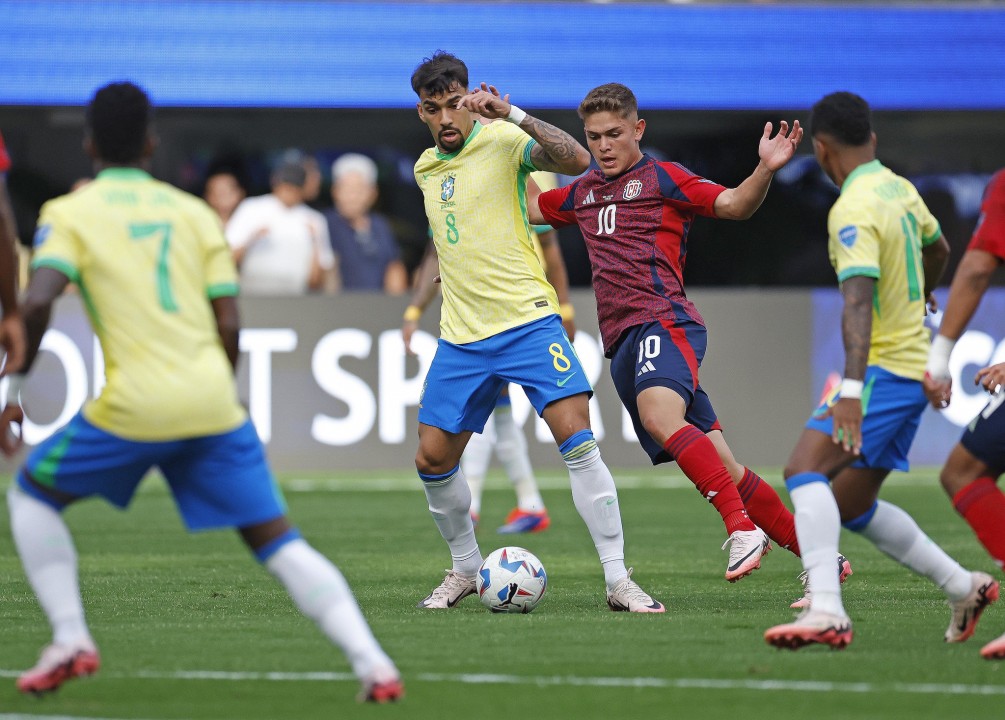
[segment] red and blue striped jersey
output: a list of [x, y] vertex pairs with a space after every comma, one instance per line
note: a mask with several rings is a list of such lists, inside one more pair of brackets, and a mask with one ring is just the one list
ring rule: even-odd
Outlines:
[[608, 179], [596, 168], [569, 185], [540, 194], [539, 206], [546, 220], [555, 227], [578, 224], [586, 243], [592, 267], [599, 322], [606, 356], [610, 357], [625, 331], [636, 325], [656, 321], [705, 323], [684, 292], [683, 275], [687, 252], [687, 237], [695, 215], [714, 217], [714, 201], [725, 187], [696, 175], [677, 163], [658, 162], [646, 154], [635, 166], [615, 178]]
[[985, 191], [982, 203], [981, 212], [977, 225], [967, 249], [983, 250], [1005, 261], [1005, 170], [1000, 170], [992, 178]]

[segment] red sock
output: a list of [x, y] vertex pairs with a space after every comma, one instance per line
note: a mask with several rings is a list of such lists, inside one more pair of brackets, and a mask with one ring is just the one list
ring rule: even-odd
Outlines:
[[980, 541], [1000, 568], [1005, 567], [1005, 496], [991, 477], [981, 477], [966, 486], [953, 497], [953, 505], [971, 527]]
[[720, 459], [713, 443], [700, 430], [688, 424], [668, 439], [663, 448], [675, 459], [683, 472], [695, 485], [699, 491], [716, 509], [722, 516], [728, 535], [737, 530], [747, 531], [754, 530], [755, 526], [748, 516], [741, 498], [728, 472]]
[[768, 536], [780, 546], [800, 557], [800, 551], [796, 535], [793, 515], [783, 503], [776, 491], [749, 468], [745, 468], [744, 476], [737, 486], [737, 490], [752, 521], [764, 530]]

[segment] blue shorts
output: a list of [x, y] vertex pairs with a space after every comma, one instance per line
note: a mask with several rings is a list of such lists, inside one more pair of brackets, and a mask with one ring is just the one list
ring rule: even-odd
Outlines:
[[998, 396], [993, 397], [989, 403], [975, 419], [969, 424], [960, 441], [968, 451], [992, 469], [993, 476], [997, 477], [1005, 471], [1005, 392], [1000, 392]]
[[441, 339], [426, 378], [419, 406], [418, 422], [453, 433], [465, 431], [482, 432], [502, 390], [510, 381], [523, 387], [529, 400], [540, 416], [548, 404], [563, 398], [583, 393], [592, 395], [593, 389], [557, 314], [511, 329], [482, 340], [465, 344], [454, 344]]
[[191, 530], [227, 527], [244, 527], [272, 520], [286, 514], [285, 503], [266, 461], [261, 443], [250, 420], [232, 431], [217, 435], [162, 442], [142, 442], [127, 440], [97, 428], [78, 413], [67, 425], [33, 450], [18, 477], [19, 486], [31, 495], [51, 504], [52, 499], [37, 490], [27, 479], [26, 475], [42, 486], [78, 497], [98, 495], [122, 509], [128, 506], [140, 482], [152, 467], [158, 467], [166, 479], [185, 524]]
[[685, 419], [704, 433], [721, 428], [709, 398], [698, 382], [698, 370], [704, 355], [706, 346], [706, 328], [693, 322], [676, 325], [670, 323], [652, 322], [631, 327], [623, 336], [612, 357], [610, 370], [613, 381], [622, 402], [630, 416], [640, 443], [654, 465], [672, 461], [672, 456], [652, 438], [642, 425], [639, 415], [637, 397], [642, 390], [655, 386], [666, 387], [678, 393], [686, 402]]
[[[922, 413], [927, 405], [921, 382], [896, 375], [877, 366], [869, 366], [866, 371], [862, 398], [863, 420], [861, 457], [850, 467], [907, 471], [909, 467], [907, 455], [917, 431]], [[805, 426], [832, 436], [834, 420], [830, 417], [822, 420], [816, 416], [835, 403], [840, 389], [839, 384], [822, 402]]]

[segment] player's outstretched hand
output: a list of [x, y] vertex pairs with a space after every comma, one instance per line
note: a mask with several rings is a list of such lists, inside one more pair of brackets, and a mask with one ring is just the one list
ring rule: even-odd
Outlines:
[[951, 399], [952, 381], [951, 377], [947, 378], [936, 378], [926, 372], [922, 381], [923, 385], [923, 389], [928, 400], [935, 409], [945, 409], [949, 404]]
[[997, 395], [1005, 391], [1005, 362], [986, 367], [979, 370], [975, 378], [975, 383], [980, 385], [986, 390], [993, 395]]
[[926, 303], [925, 307], [926, 315], [934, 315], [938, 313], [939, 308], [938, 301], [933, 292], [929, 292], [926, 297]]
[[493, 86], [481, 83], [479, 88], [474, 89], [461, 99], [459, 105], [487, 119], [494, 119], [505, 118], [509, 115], [511, 108], [508, 94], [501, 96], [498, 90]]
[[784, 120], [780, 122], [778, 133], [773, 138], [771, 135], [773, 128], [771, 121], [766, 123], [762, 137], [759, 143], [759, 158], [767, 169], [774, 172], [782, 168], [793, 156], [803, 136], [803, 130], [798, 120], [794, 121], [790, 130], [789, 124]]
[[[24, 412], [19, 404], [7, 404], [0, 413], [0, 451], [7, 457], [13, 456], [20, 448], [23, 442], [22, 426], [24, 418]], [[12, 425], [18, 426], [16, 434]]]

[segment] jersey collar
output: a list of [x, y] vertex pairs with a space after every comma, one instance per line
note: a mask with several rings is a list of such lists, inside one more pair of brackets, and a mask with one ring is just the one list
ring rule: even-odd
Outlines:
[[102, 170], [97, 174], [96, 179], [107, 179], [131, 181], [150, 179], [151, 176], [146, 171], [139, 168], [129, 167], [110, 167]]
[[841, 193], [845, 192], [853, 181], [859, 177], [881, 171], [885, 168], [878, 159], [857, 166], [846, 178], [841, 187]]
[[469, 134], [461, 148], [454, 152], [449, 154], [444, 154], [439, 151], [439, 148], [434, 146], [437, 160], [444, 161], [449, 160], [455, 157], [466, 148], [466, 147], [481, 130], [482, 126], [481, 123], [475, 120], [471, 133]]

